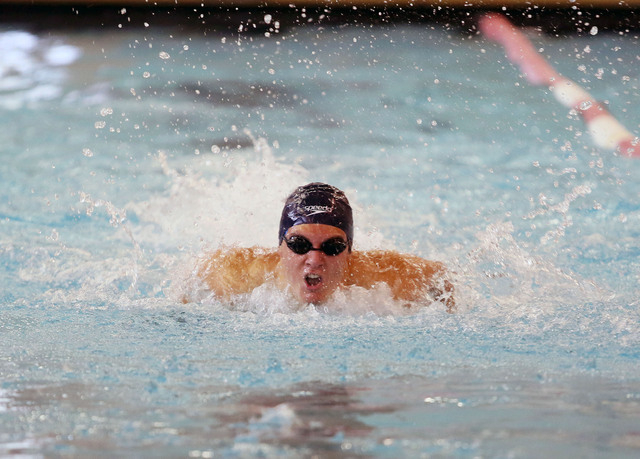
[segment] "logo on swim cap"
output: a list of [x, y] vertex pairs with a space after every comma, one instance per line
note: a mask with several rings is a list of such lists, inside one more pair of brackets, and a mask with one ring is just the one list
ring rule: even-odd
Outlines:
[[314, 205], [312, 206], [305, 206], [304, 209], [306, 213], [307, 211], [307, 215], [311, 215], [319, 213], [331, 212], [331, 207], [325, 206]]
[[279, 244], [282, 242], [290, 227], [302, 224], [324, 224], [336, 227], [344, 231], [347, 236], [347, 241], [351, 247], [353, 239], [353, 226], [352, 209], [344, 193], [337, 188], [327, 184], [315, 182], [299, 187], [287, 198], [281, 216], [279, 232]]

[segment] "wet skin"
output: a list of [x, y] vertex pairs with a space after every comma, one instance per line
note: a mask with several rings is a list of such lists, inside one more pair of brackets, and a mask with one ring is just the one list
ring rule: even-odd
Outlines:
[[[289, 290], [299, 301], [316, 304], [325, 301], [337, 288], [343, 284], [348, 269], [350, 253], [348, 249], [335, 256], [330, 256], [318, 250], [313, 250], [301, 255], [295, 253], [289, 249], [284, 240], [278, 248], [280, 259], [277, 269], [277, 280], [280, 285], [287, 285]], [[285, 236], [285, 240], [295, 236], [301, 236], [307, 238], [312, 244], [314, 248], [319, 248], [323, 242], [337, 237], [347, 241], [346, 234], [342, 230], [332, 226], [320, 224], [302, 224], [291, 227]]]

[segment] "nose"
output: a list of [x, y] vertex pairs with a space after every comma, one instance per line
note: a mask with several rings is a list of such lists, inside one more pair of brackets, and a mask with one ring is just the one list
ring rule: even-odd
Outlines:
[[323, 265], [325, 260], [324, 259], [325, 256], [323, 252], [315, 250], [312, 250], [305, 254], [305, 265], [312, 267], [318, 267]]

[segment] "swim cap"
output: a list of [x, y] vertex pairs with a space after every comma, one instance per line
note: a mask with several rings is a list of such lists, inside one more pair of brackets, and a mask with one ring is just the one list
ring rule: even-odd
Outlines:
[[352, 210], [347, 198], [341, 190], [328, 184], [315, 182], [299, 187], [287, 198], [281, 216], [279, 232], [279, 244], [281, 244], [289, 228], [302, 224], [323, 224], [337, 227], [345, 232], [350, 250], [353, 239], [353, 225]]

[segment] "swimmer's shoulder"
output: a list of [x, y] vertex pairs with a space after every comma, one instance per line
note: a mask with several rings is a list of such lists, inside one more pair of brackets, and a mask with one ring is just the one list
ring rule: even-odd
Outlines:
[[210, 290], [220, 297], [226, 298], [232, 295], [248, 292], [265, 282], [273, 273], [279, 261], [279, 256], [276, 251], [257, 247], [225, 247], [205, 255], [198, 269], [198, 274]]
[[384, 282], [391, 288], [393, 295], [396, 299], [410, 301], [418, 301], [427, 294], [431, 298], [446, 304], [448, 310], [452, 311], [455, 306], [453, 295], [453, 285], [445, 279], [447, 272], [445, 265], [441, 262], [429, 260], [410, 254], [405, 254], [389, 250], [353, 251], [352, 253], [347, 280], [347, 285], [355, 285], [369, 288], [378, 283]]
[[354, 275], [358, 275], [371, 276], [377, 273], [394, 272], [400, 274], [409, 273], [418, 274], [430, 277], [445, 272], [446, 268], [441, 262], [428, 260], [415, 255], [401, 253], [396, 251], [386, 250], [371, 250], [369, 251], [353, 251], [351, 259], [351, 268]]

